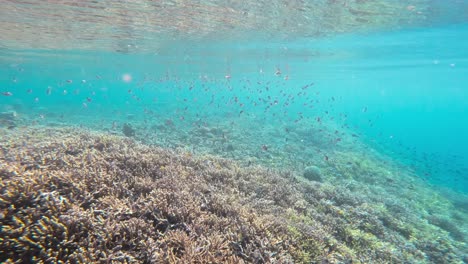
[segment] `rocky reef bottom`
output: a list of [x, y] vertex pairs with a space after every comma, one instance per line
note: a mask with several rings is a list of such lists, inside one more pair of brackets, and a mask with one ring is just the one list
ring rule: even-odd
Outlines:
[[[269, 263], [466, 263], [466, 235], [453, 222], [421, 213], [430, 209], [406, 210], [408, 205], [367, 199], [362, 188], [356, 183], [352, 186], [338, 186], [305, 179], [288, 171], [273, 170], [254, 165], [244, 166], [234, 161], [208, 156], [197, 156], [185, 151], [146, 146], [132, 139], [71, 128], [24, 127], [0, 130], [0, 262], [7, 263]], [[416, 183], [410, 186], [400, 186], [401, 194], [421, 191], [422, 200], [429, 191], [422, 191], [423, 186]], [[463, 221], [466, 211], [454, 216]], [[435, 208], [444, 202], [433, 202]]]

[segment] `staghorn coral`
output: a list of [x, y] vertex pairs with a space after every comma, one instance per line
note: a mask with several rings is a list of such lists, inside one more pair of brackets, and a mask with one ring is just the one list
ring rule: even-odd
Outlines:
[[36, 262], [113, 263], [325, 263], [399, 263], [430, 262], [448, 258], [454, 263], [461, 263], [460, 245], [450, 240], [450, 236], [426, 222], [407, 216], [407, 209], [384, 201], [372, 201], [341, 186], [335, 186], [314, 182], [305, 182], [288, 172], [274, 171], [257, 166], [244, 168], [234, 161], [207, 156], [195, 156], [182, 150], [178, 151], [145, 146], [131, 139], [73, 129], [22, 128], [15, 131], [3, 130], [0, 142], [0, 225], [0, 261], [13, 263]]

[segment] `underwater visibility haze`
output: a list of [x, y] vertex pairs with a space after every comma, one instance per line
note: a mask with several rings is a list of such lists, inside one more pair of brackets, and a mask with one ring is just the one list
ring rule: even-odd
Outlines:
[[468, 1], [415, 0], [219, 1], [164, 1], [130, 0], [121, 1], [4, 0], [0, 9], [0, 263], [450, 263], [468, 263], [468, 49]]

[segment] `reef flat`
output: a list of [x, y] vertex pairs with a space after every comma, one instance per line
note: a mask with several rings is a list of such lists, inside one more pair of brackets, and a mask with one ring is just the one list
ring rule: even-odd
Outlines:
[[171, 149], [145, 145], [131, 138], [72, 127], [62, 128], [29, 126], [0, 130], [0, 226], [0, 263], [57, 263], [64, 262], [87, 263], [462, 263], [467, 262], [466, 229], [467, 210], [441, 195], [424, 182], [400, 175], [376, 161], [347, 152], [338, 153], [330, 166], [341, 173], [339, 179], [328, 169], [309, 168], [307, 175], [313, 173], [332, 180], [319, 181], [311, 180], [289, 170], [273, 169], [209, 155], [195, 154], [182, 149]]

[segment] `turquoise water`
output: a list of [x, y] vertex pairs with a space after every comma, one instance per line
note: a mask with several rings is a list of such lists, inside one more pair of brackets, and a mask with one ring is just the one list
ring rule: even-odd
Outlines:
[[408, 0], [226, 1], [133, 1], [6, 0], [0, 10], [0, 227], [0, 260], [18, 263], [61, 260], [87, 263], [109, 261], [145, 263], [188, 263], [198, 257], [200, 263], [271, 263], [468, 263], [468, 88], [468, 1]]
[[[2, 92], [11, 92], [12, 96], [1, 95], [1, 112], [15, 111], [27, 123], [36, 123], [44, 125], [77, 124], [99, 130], [117, 129], [127, 122], [138, 127], [140, 138], [149, 133], [159, 134], [150, 127], [173, 122], [181, 134], [190, 133], [196, 126], [223, 124], [233, 130], [242, 128], [261, 134], [262, 127], [321, 127], [324, 138], [335, 147], [353, 148], [351, 139], [359, 143], [359, 148], [369, 147], [387, 155], [387, 159], [400, 164], [436, 186], [446, 187], [463, 192], [468, 192], [468, 154], [468, 126], [466, 121], [468, 90], [464, 87], [468, 80], [467, 67], [468, 52], [465, 48], [468, 38], [468, 24], [458, 24], [429, 28], [418, 28], [376, 33], [345, 34], [315, 39], [299, 38], [288, 41], [259, 42], [243, 41], [197, 40], [191, 46], [176, 40], [154, 53], [129, 53], [45, 50], [20, 50], [2, 49]], [[233, 144], [248, 144], [258, 149], [266, 145], [279, 151], [284, 144], [302, 144], [298, 142], [286, 142], [289, 133], [283, 131], [259, 142], [233, 138]], [[237, 153], [245, 158], [252, 153]]]

